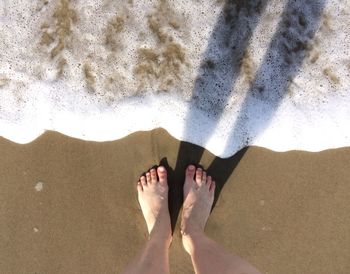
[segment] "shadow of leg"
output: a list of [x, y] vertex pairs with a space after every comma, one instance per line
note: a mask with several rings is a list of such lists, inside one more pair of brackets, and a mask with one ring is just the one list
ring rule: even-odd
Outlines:
[[225, 159], [220, 158], [216, 157], [208, 168], [207, 170], [208, 174], [212, 175], [216, 183], [216, 188], [214, 201], [212, 209], [214, 208], [216, 204], [222, 190], [224, 186], [235, 169], [249, 148], [250, 147], [245, 147], [238, 152], [234, 155], [229, 158]]

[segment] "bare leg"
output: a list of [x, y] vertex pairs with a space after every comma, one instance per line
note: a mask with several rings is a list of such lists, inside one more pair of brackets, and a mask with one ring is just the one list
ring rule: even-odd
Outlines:
[[154, 274], [160, 274], [169, 273], [168, 251], [172, 238], [169, 212], [168, 207], [168, 188], [166, 168], [160, 166], [157, 170], [151, 169], [146, 175], [141, 177], [137, 185], [138, 195], [139, 202], [148, 227], [149, 236], [149, 240], [134, 260], [129, 265], [124, 272], [126, 274], [132, 274], [141, 273], [145, 274], [149, 273]]
[[215, 242], [207, 237], [204, 233], [204, 228], [210, 213], [214, 199], [215, 183], [210, 176], [207, 176], [206, 172], [199, 168], [197, 169], [191, 165], [186, 169], [186, 177], [184, 187], [184, 201], [181, 228], [183, 245], [185, 249], [191, 257], [196, 274], [215, 273], [223, 274], [227, 273], [238, 274], [260, 274], [260, 272], [247, 262], [241, 258], [226, 251]]

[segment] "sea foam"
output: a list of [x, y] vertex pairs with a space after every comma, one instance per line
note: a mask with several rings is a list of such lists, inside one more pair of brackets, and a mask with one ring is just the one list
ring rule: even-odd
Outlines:
[[1, 0], [0, 5], [0, 135], [17, 143], [29, 143], [48, 130], [54, 130], [79, 139], [98, 141], [116, 140], [136, 131], [164, 128], [175, 138], [200, 145], [220, 157], [228, 157], [247, 145], [256, 145], [279, 151], [298, 150], [317, 151], [350, 145], [350, 59], [349, 48], [350, 2], [337, 0], [304, 0], [208, 1], [92, 0], [85, 1], [51, 0], [30, 1], [26, 0]]

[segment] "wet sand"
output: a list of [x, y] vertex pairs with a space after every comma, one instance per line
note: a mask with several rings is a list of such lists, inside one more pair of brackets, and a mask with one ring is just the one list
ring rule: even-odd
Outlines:
[[[1, 157], [0, 162], [0, 273], [119, 273], [147, 239], [146, 227], [137, 201], [135, 183], [142, 172], [161, 161], [167, 165], [169, 170], [171, 214], [174, 224], [182, 201], [181, 192], [184, 168], [187, 164], [197, 161], [202, 152], [199, 147], [177, 141], [171, 137], [162, 129], [149, 132], [138, 132], [118, 141], [101, 143], [81, 141], [52, 132], [48, 132], [28, 145], [19, 145], [0, 138]], [[255, 147], [250, 147], [227, 160], [218, 159], [205, 150], [200, 163], [206, 168], [210, 166], [210, 172], [218, 184], [217, 202], [207, 225], [207, 234], [219, 242], [229, 250], [234, 251], [251, 262], [264, 273], [273, 274], [317, 274], [350, 274], [350, 148], [346, 148], [315, 153], [295, 151], [284, 153], [278, 153]], [[182, 249], [177, 219], [170, 255], [171, 273], [193, 273], [190, 259]]]

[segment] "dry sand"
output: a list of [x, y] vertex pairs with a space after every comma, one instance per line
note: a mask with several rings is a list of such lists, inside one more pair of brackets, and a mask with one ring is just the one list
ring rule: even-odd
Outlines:
[[[330, 150], [319, 153], [296, 152], [278, 153], [252, 146], [229, 159], [222, 160], [196, 146], [180, 142], [172, 138], [163, 129], [149, 132], [139, 132], [114, 142], [97, 143], [78, 140], [56, 133], [48, 132], [29, 145], [19, 145], [0, 138], [0, 172], [1, 176], [0, 193], [0, 273], [66, 273], [119, 273], [147, 239], [146, 227], [136, 197], [135, 183], [142, 172], [162, 160], [169, 165], [170, 197], [172, 220], [175, 221], [181, 202], [181, 188], [185, 165], [199, 161], [211, 173], [218, 183], [218, 199], [207, 226], [206, 233], [228, 249], [234, 251], [254, 264], [264, 273], [287, 274], [345, 274], [350, 272], [350, 148]], [[172, 273], [193, 273], [189, 258], [182, 249], [177, 221], [170, 256]]]

